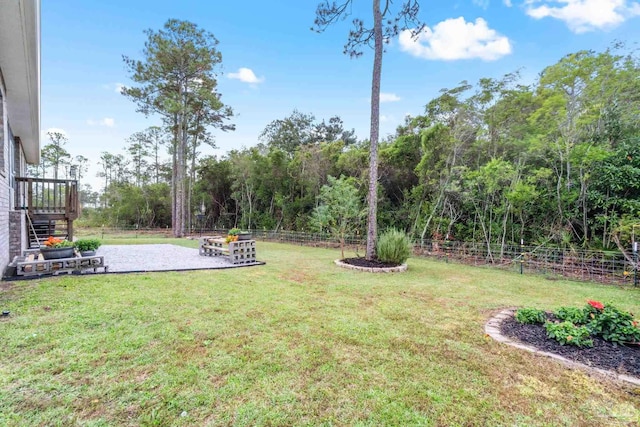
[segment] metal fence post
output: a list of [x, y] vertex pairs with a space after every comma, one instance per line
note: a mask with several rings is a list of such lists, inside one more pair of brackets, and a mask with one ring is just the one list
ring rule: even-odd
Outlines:
[[520, 273], [522, 276], [523, 272], [524, 256], [523, 239], [521, 239], [520, 246]]
[[638, 242], [633, 241], [633, 245], [634, 263], [635, 261], [634, 270], [634, 286], [635, 288], [638, 284]]

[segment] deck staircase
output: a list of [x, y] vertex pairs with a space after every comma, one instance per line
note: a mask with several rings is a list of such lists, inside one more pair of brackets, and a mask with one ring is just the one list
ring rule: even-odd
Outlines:
[[17, 187], [15, 205], [17, 209], [26, 210], [26, 224], [29, 243], [29, 248], [38, 248], [42, 242], [50, 236], [69, 240], [73, 240], [73, 221], [78, 218], [80, 209], [78, 201], [77, 180], [63, 180], [36, 178], [27, 178], [17, 177], [16, 181]]

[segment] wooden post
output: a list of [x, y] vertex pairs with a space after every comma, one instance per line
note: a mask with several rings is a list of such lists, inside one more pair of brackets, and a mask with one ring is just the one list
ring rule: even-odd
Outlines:
[[27, 205], [27, 210], [30, 216], [32, 217], [33, 212], [32, 211], [33, 191], [33, 181], [32, 179], [28, 179], [28, 184]]
[[67, 240], [72, 241], [73, 241], [73, 220], [69, 219], [67, 221], [67, 233], [68, 235]]

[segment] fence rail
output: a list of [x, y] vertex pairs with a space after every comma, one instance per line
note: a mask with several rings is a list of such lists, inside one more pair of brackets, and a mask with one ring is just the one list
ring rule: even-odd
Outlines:
[[[542, 246], [514, 245], [487, 245], [480, 242], [467, 242], [428, 240], [415, 240], [413, 249], [414, 255], [427, 258], [433, 258], [448, 262], [462, 263], [477, 266], [487, 266], [515, 271], [524, 274], [542, 274], [553, 278], [562, 277], [575, 280], [590, 281], [608, 284], [637, 284], [640, 280], [636, 264], [629, 262], [620, 251], [594, 251], [566, 249]], [[314, 233], [280, 230], [252, 230], [253, 237], [257, 240], [270, 241], [301, 245], [306, 245], [338, 248], [339, 244], [326, 233]], [[171, 237], [171, 229], [101, 228], [102, 237], [117, 238], [130, 238], [132, 234], [139, 236], [162, 236]], [[366, 244], [366, 237], [355, 235], [346, 237], [345, 243], [358, 254], [363, 255]], [[194, 235], [226, 234], [226, 229], [197, 230]]]

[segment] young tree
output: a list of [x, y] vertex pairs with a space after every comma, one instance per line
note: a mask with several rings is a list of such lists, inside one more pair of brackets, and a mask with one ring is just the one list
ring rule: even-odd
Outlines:
[[[407, 0], [403, 2], [400, 10], [394, 18], [390, 18], [392, 0], [373, 0], [373, 23], [372, 27], [366, 27], [363, 20], [357, 18], [353, 20], [354, 28], [350, 31], [348, 40], [344, 47], [344, 53], [356, 58], [362, 54], [361, 47], [365, 45], [371, 46], [373, 41], [374, 55], [371, 96], [370, 149], [368, 205], [369, 205], [366, 258], [370, 260], [375, 257], [375, 247], [377, 235], [377, 195], [378, 173], [379, 108], [380, 100], [380, 88], [383, 52], [383, 44], [387, 43], [401, 31], [412, 28], [412, 35], [417, 35], [424, 26], [418, 22], [419, 0]], [[322, 32], [330, 25], [350, 15], [354, 0], [344, 0], [340, 3], [326, 1], [317, 5], [314, 29], [318, 32]], [[384, 7], [381, 11], [381, 1]]]
[[339, 240], [341, 247], [341, 256], [344, 260], [344, 250], [345, 238], [347, 234], [357, 229], [364, 212], [361, 206], [357, 188], [352, 184], [350, 180], [342, 176], [338, 179], [328, 176], [328, 184], [321, 188], [319, 199], [321, 203], [313, 212], [311, 219], [312, 226], [321, 231], [328, 230], [333, 236]]
[[139, 86], [124, 89], [123, 94], [138, 104], [138, 111], [146, 115], [157, 114], [161, 116], [173, 134], [172, 149], [173, 160], [172, 193], [172, 223], [174, 236], [181, 237], [186, 233], [186, 219], [189, 214], [187, 203], [187, 162], [189, 146], [189, 138], [193, 133], [190, 127], [195, 123], [202, 127], [212, 126], [226, 131], [233, 130], [235, 126], [225, 123], [232, 115], [232, 110], [221, 102], [220, 95], [217, 91], [216, 68], [222, 61], [221, 53], [216, 49], [218, 42], [212, 33], [202, 30], [191, 22], [174, 19], [169, 19], [160, 31], [146, 30], [148, 38], [143, 51], [143, 60], [135, 60], [123, 55], [124, 62], [131, 74], [131, 79]]

